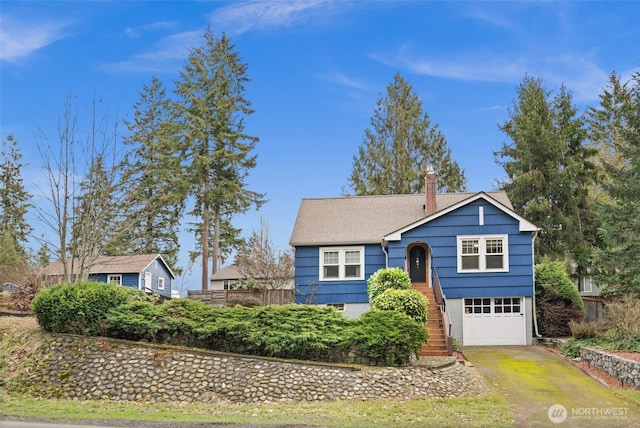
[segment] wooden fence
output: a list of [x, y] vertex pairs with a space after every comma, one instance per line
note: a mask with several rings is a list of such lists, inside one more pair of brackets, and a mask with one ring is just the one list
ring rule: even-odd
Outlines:
[[611, 302], [611, 300], [602, 297], [596, 296], [582, 296], [584, 304], [585, 310], [585, 316], [584, 318], [585, 322], [591, 322], [595, 321], [604, 317], [604, 312], [606, 304]]
[[295, 302], [294, 290], [290, 289], [278, 289], [276, 290], [224, 290], [188, 291], [187, 296], [189, 299], [200, 300], [205, 303], [220, 306], [226, 306], [238, 304], [256, 304], [261, 306], [272, 305], [281, 305]]

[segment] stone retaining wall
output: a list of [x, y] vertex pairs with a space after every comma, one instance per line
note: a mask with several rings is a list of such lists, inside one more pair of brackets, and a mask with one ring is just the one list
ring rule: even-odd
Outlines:
[[610, 375], [619, 379], [623, 384], [632, 385], [635, 387], [640, 387], [640, 363], [624, 358], [591, 348], [583, 347], [581, 350], [581, 358], [586, 361], [591, 365], [604, 371]]
[[207, 402], [221, 400], [244, 402], [270, 402], [282, 400], [303, 401], [325, 401], [345, 399], [355, 399], [435, 397], [450, 397], [472, 395], [486, 392], [488, 386], [474, 370], [457, 363], [437, 369], [415, 366], [408, 368], [390, 368], [302, 363], [264, 358], [256, 358], [213, 352], [100, 338], [89, 338], [67, 335], [52, 335], [41, 350], [42, 357], [27, 379], [26, 386], [35, 386], [45, 396], [83, 400], [90, 399], [128, 400], [161, 402], [174, 401]]

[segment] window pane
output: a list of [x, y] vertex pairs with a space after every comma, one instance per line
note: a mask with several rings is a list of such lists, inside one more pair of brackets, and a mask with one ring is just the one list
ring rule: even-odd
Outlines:
[[360, 264], [360, 251], [345, 251], [345, 263], [348, 264]]
[[486, 258], [486, 268], [489, 269], [501, 269], [504, 267], [503, 264], [503, 256], [501, 255], [487, 255]]
[[332, 251], [328, 252], [324, 252], [324, 260], [324, 264], [338, 264], [339, 262], [339, 253], [336, 251]]
[[513, 313], [520, 313], [520, 307], [519, 305], [515, 305], [514, 307], [513, 305]]
[[489, 305], [490, 305], [490, 299], [486, 298], [482, 300], [482, 304], [486, 306]]
[[486, 240], [486, 253], [489, 254], [502, 254], [503, 252], [503, 243], [502, 239], [490, 239]]
[[465, 299], [465, 305], [469, 306], [472, 305], [472, 299], [467, 299], [469, 298]]
[[485, 313], [490, 313], [490, 307], [486, 306], [485, 306], [482, 308], [482, 312]]
[[495, 309], [495, 313], [502, 313], [502, 307], [498, 306], [496, 306]]
[[324, 278], [338, 278], [339, 274], [339, 267], [337, 266], [324, 266]]
[[462, 256], [462, 269], [464, 270], [468, 270], [479, 269], [479, 256]]
[[472, 254], [479, 254], [479, 249], [478, 240], [463, 240], [462, 243], [462, 253], [463, 255], [467, 254], [471, 255]]
[[352, 265], [348, 266], [345, 266], [345, 277], [352, 278], [359, 278], [360, 276], [360, 266], [358, 265]]

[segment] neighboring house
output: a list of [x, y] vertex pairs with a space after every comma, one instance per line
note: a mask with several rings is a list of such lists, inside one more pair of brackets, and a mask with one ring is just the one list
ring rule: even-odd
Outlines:
[[581, 276], [574, 280], [574, 283], [578, 289], [580, 295], [584, 297], [589, 296], [600, 296], [601, 292], [604, 287], [603, 285], [599, 285], [592, 276]]
[[238, 270], [235, 265], [231, 265], [224, 267], [210, 277], [210, 290], [227, 290], [235, 288], [238, 283], [246, 279], [246, 276], [242, 275]]
[[[224, 267], [210, 277], [210, 290], [224, 290], [235, 289], [239, 286], [241, 282], [246, 280], [247, 276], [240, 273], [235, 265], [231, 265]], [[291, 278], [291, 284], [285, 288], [293, 288], [293, 278]], [[263, 278], [256, 278], [257, 282], [263, 280]]]
[[314, 303], [335, 305], [343, 308], [346, 315], [356, 317], [369, 309], [366, 282], [370, 275], [383, 267], [400, 267], [408, 271], [414, 284], [422, 284], [427, 291], [438, 278], [445, 298], [450, 335], [456, 338], [464, 345], [523, 345], [532, 343], [534, 274], [533, 245], [538, 228], [514, 212], [505, 192], [435, 194], [435, 174], [427, 174], [425, 194], [302, 199], [290, 243], [295, 249], [295, 279], [297, 301], [304, 304], [312, 294]]
[[[157, 293], [168, 298], [172, 298], [172, 283], [176, 277], [160, 254], [151, 254], [149, 255], [109, 256], [101, 256], [93, 262], [89, 269], [89, 280], [108, 283], [115, 283], [119, 285], [138, 288], [140, 290]], [[59, 261], [55, 261], [43, 270], [46, 282], [50, 284], [62, 281], [63, 277], [63, 264]], [[76, 275], [79, 269], [75, 266]]]

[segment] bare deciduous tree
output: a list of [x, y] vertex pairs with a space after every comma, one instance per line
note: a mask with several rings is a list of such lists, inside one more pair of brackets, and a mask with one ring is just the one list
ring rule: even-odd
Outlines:
[[253, 279], [258, 281], [265, 285], [267, 289], [281, 289], [291, 287], [294, 275], [294, 258], [291, 251], [278, 251], [274, 246], [269, 235], [269, 227], [267, 222], [261, 218], [261, 227], [259, 232], [254, 231], [247, 243], [238, 253], [235, 259], [235, 264], [239, 272], [249, 279]]

